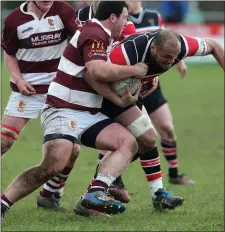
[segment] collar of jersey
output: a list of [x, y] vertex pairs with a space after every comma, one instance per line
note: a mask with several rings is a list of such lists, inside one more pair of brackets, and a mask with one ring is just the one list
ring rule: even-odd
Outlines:
[[90, 21], [96, 23], [101, 26], [106, 33], [111, 37], [111, 31], [103, 26], [101, 22], [95, 18], [94, 18]]
[[[26, 2], [25, 2], [20, 5], [20, 9], [22, 13], [29, 15], [32, 15], [34, 18], [39, 20], [39, 19], [35, 13], [33, 12], [28, 12], [24, 11], [24, 8], [27, 3], [28, 5], [28, 1]], [[41, 19], [43, 19], [45, 16], [49, 11], [48, 11], [44, 13]]]
[[141, 7], [138, 18], [135, 17], [131, 15], [129, 15], [129, 19], [134, 23], [136, 24], [140, 24], [142, 21], [144, 15], [144, 11], [142, 7]]

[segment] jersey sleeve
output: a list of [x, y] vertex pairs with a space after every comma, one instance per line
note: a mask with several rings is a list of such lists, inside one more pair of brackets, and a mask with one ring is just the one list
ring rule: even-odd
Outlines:
[[133, 23], [134, 22], [128, 21], [127, 25], [126, 26], [122, 32], [122, 33], [125, 37], [131, 35], [136, 34], [136, 29]]
[[79, 27], [78, 28], [77, 22], [76, 11], [68, 4], [64, 2], [63, 3], [61, 11], [61, 16], [63, 23], [69, 34], [69, 35], [73, 36], [76, 31]]
[[125, 43], [122, 43], [116, 47], [112, 50], [109, 56], [111, 62], [115, 64], [122, 65], [133, 65], [137, 63], [138, 63], [138, 59], [136, 50], [134, 45], [132, 41], [130, 43], [129, 41]]
[[16, 25], [15, 27], [13, 23], [12, 25], [10, 18], [6, 18], [5, 23], [4, 29], [3, 29], [1, 45], [5, 52], [9, 55], [15, 55], [17, 52], [19, 48], [19, 40], [17, 34], [17, 30]]
[[107, 46], [108, 44], [107, 37], [103, 34], [98, 30], [94, 30], [94, 33], [91, 33], [91, 29], [88, 33], [84, 33], [84, 40], [82, 43], [82, 49], [84, 60], [85, 63], [94, 60], [102, 60], [107, 61]]
[[208, 50], [206, 41], [202, 38], [193, 37], [181, 36], [183, 43], [182, 50], [185, 50], [185, 57], [188, 56], [188, 57], [193, 56], [202, 56], [206, 55]]

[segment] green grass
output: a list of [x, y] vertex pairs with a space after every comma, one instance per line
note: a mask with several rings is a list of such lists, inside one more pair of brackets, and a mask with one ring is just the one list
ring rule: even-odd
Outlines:
[[[173, 211], [158, 212], [153, 209], [151, 202], [150, 193], [142, 171], [138, 162], [132, 164], [124, 174], [125, 183], [132, 196], [132, 200], [127, 206], [127, 211], [123, 214], [110, 218], [84, 218], [74, 215], [72, 209], [77, 199], [83, 192], [90, 180], [94, 171], [97, 160], [97, 151], [83, 148], [75, 168], [68, 180], [62, 204], [65, 208], [65, 212], [51, 212], [37, 209], [36, 200], [39, 190], [14, 205], [7, 215], [2, 227], [2, 231], [224, 231], [224, 108], [224, 84], [223, 73], [217, 65], [190, 65], [186, 79], [181, 80], [175, 69], [160, 77], [164, 93], [170, 104], [173, 114], [177, 134], [179, 141], [179, 162], [181, 171], [188, 174], [197, 182], [197, 186], [173, 186], [168, 184], [167, 177], [167, 166], [162, 154], [161, 159], [165, 187], [186, 199], [183, 206]], [[29, 167], [38, 163], [41, 158], [41, 146], [43, 138], [39, 120], [33, 120], [22, 133], [15, 146], [2, 160], [2, 193], [18, 173]], [[3, 66], [2, 85], [2, 107], [4, 108], [9, 96], [9, 77]]]

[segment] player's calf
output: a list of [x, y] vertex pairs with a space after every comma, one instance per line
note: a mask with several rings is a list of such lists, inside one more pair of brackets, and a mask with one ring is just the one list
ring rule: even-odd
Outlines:
[[19, 134], [19, 131], [18, 131], [14, 128], [3, 124], [1, 128], [1, 156], [3, 155], [13, 146], [17, 139]]

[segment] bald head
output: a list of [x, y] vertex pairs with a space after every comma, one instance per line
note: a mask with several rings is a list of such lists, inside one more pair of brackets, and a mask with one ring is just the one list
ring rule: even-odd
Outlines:
[[163, 50], [170, 47], [174, 49], [179, 50], [181, 46], [181, 44], [178, 36], [174, 31], [166, 29], [162, 29], [154, 38], [154, 43], [158, 51], [158, 49]]
[[166, 29], [162, 29], [161, 31], [154, 36], [152, 45], [151, 46], [151, 55], [155, 58], [157, 63], [162, 67], [166, 69], [170, 68], [174, 63], [178, 56], [181, 51], [181, 43], [178, 35], [174, 32], [170, 30]]

